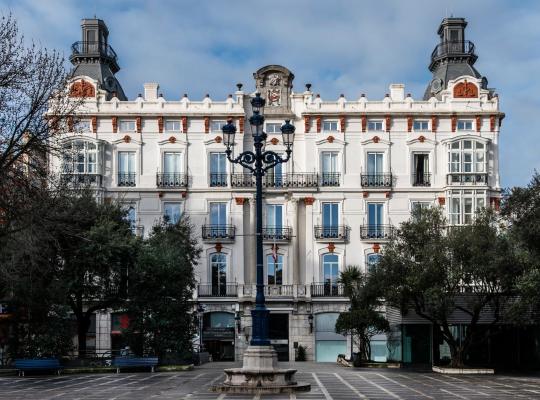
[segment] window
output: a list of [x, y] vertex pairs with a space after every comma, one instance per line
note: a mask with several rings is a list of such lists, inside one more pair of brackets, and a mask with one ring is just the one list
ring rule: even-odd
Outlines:
[[322, 238], [337, 238], [339, 234], [339, 203], [322, 203]]
[[336, 121], [329, 121], [325, 120], [324, 122], [323, 120], [323, 132], [337, 132], [338, 130], [338, 122]]
[[413, 127], [414, 131], [427, 131], [429, 130], [428, 125], [429, 124], [427, 120], [414, 120], [414, 122]]
[[210, 257], [211, 280], [212, 290], [212, 295], [217, 296], [225, 296], [227, 291], [227, 264], [226, 255], [222, 253], [213, 253]]
[[269, 187], [283, 187], [284, 183], [283, 164], [279, 163], [273, 168], [267, 171], [264, 180], [264, 184]]
[[458, 120], [457, 123], [457, 130], [460, 131], [470, 131], [474, 128], [472, 127], [473, 123], [472, 120]]
[[226, 154], [222, 152], [210, 153], [210, 186], [218, 187], [221, 186], [227, 186]]
[[283, 285], [283, 256], [279, 254], [274, 255], [267, 255], [267, 285]]
[[222, 132], [222, 128], [227, 124], [227, 122], [223, 120], [216, 120], [211, 122], [211, 132]]
[[465, 190], [454, 190], [449, 192], [449, 219], [451, 225], [463, 225], [472, 223], [474, 216], [480, 209], [485, 207], [485, 191]]
[[91, 122], [88, 120], [79, 120], [74, 124], [73, 131], [75, 132], [84, 133], [91, 132]]
[[135, 152], [118, 152], [118, 186], [135, 186]]
[[163, 156], [163, 170], [165, 174], [176, 174], [181, 173], [182, 169], [182, 153], [178, 152], [165, 152]]
[[64, 145], [63, 163], [62, 167], [63, 173], [74, 174], [97, 174], [97, 161], [98, 149], [97, 145], [91, 142], [79, 140], [75, 140]]
[[485, 164], [487, 147], [484, 143], [474, 140], [460, 140], [449, 143], [448, 164], [449, 173], [482, 173], [486, 172], [486, 166]]
[[368, 123], [368, 130], [371, 131], [382, 131], [383, 129], [383, 124], [382, 120], [369, 120]]
[[413, 186], [430, 186], [429, 160], [429, 155], [424, 153], [414, 153], [413, 156]]
[[380, 238], [384, 237], [383, 224], [383, 203], [368, 203], [368, 238]]
[[210, 203], [210, 224], [214, 226], [225, 226], [227, 221], [227, 203], [222, 202], [218, 203]]
[[416, 219], [418, 210], [423, 209], [427, 209], [431, 207], [432, 203], [428, 201], [411, 201], [411, 217], [415, 219]]
[[322, 259], [323, 265], [323, 282], [326, 286], [333, 287], [337, 287], [339, 276], [339, 259], [338, 255], [332, 253], [328, 253], [323, 255]]
[[134, 132], [136, 129], [135, 121], [131, 120], [121, 120], [119, 123], [119, 131], [122, 132]]
[[384, 153], [378, 152], [369, 152], [367, 155], [367, 171], [369, 175], [375, 176], [380, 175], [384, 173], [383, 168], [383, 159]]
[[279, 123], [266, 123], [266, 133], [281, 133], [281, 124]]
[[322, 152], [322, 186], [339, 186], [340, 176], [338, 166], [338, 152]]
[[181, 206], [183, 205], [179, 202], [167, 202], [165, 203], [164, 204], [164, 219], [166, 223], [175, 224], [177, 224], [180, 220], [182, 213]]
[[269, 228], [274, 228], [280, 231], [283, 226], [283, 205], [271, 204], [266, 206], [266, 226]]
[[378, 253], [371, 253], [367, 255], [366, 260], [366, 272], [368, 273], [372, 273], [374, 272], [382, 257], [382, 255]]
[[130, 206], [127, 211], [126, 219], [129, 223], [131, 232], [134, 234], [136, 233], [137, 225], [136, 215], [136, 211], [134, 207]]
[[181, 121], [177, 120], [169, 120], [165, 122], [165, 130], [168, 132], [180, 132], [181, 130]]

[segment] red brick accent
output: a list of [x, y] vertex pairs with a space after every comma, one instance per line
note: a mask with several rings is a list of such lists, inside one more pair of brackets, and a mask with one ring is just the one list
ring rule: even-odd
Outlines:
[[409, 116], [408, 118], [407, 116], [407, 132], [411, 132], [413, 127], [413, 117]]
[[220, 136], [216, 136], [215, 138], [215, 142], [217, 143], [221, 143], [222, 141], [222, 137]]
[[346, 117], [344, 116], [340, 116], [340, 131], [343, 133], [345, 133], [346, 129]]
[[372, 247], [372, 248], [374, 252], [375, 253], [379, 253], [381, 248], [379, 243], [374, 243]]
[[438, 118], [437, 116], [432, 116], [431, 119], [432, 128], [432, 132], [437, 132]]
[[321, 125], [322, 117], [320, 116], [316, 116], [316, 132], [319, 133], [321, 132]]
[[95, 97], [95, 88], [91, 83], [86, 81], [83, 79], [76, 82], [71, 85], [70, 90], [69, 97]]
[[91, 123], [92, 131], [93, 133], [97, 133], [97, 116], [92, 116], [91, 119]]
[[331, 242], [332, 243], [329, 243], [327, 247], [329, 252], [332, 253], [334, 252], [335, 248], [335, 244]]
[[163, 133], [164, 123], [164, 119], [161, 115], [161, 117], [158, 117], [158, 131], [159, 133]]
[[136, 129], [137, 133], [141, 133], [142, 129], [142, 118], [140, 117], [136, 117]]
[[369, 196], [369, 192], [365, 191], [363, 193], [363, 198], [368, 198]]
[[278, 139], [274, 137], [274, 139], [273, 137], [270, 141], [273, 145], [277, 145], [279, 143], [279, 139]]
[[206, 134], [209, 133], [210, 127], [210, 118], [208, 117], [204, 117], [204, 131]]
[[311, 124], [311, 119], [309, 115], [305, 115], [304, 118], [305, 129], [305, 133], [309, 133], [310, 132]]
[[391, 196], [391, 192], [387, 191], [386, 193], [385, 191], [385, 196], [386, 198], [390, 198]]
[[223, 247], [221, 243], [216, 243], [215, 247], [216, 251], [216, 252], [221, 253], [221, 251]]
[[386, 132], [390, 132], [391, 126], [391, 122], [392, 120], [390, 115], [386, 115], [385, 118], [385, 124]]
[[313, 197], [305, 197], [304, 200], [305, 205], [310, 205], [310, 206], [314, 204], [315, 198]]
[[490, 118], [490, 131], [493, 132], [495, 131], [496, 123], [496, 117], [495, 115], [491, 115]]
[[327, 140], [329, 143], [333, 143], [335, 139], [333, 136], [329, 136], [328, 135]]
[[130, 143], [131, 141], [131, 137], [129, 135], [125, 135], [123, 138], [123, 141], [126, 143]]
[[456, 131], [457, 121], [457, 116], [453, 115], [451, 118], [451, 131], [454, 132]]
[[438, 197], [438, 199], [439, 205], [444, 206], [445, 204], [445, 197]]
[[244, 133], [244, 130], [245, 120], [244, 116], [240, 116], [238, 119], [239, 125], [239, 133]]
[[243, 197], [235, 197], [236, 205], [240, 205], [239, 206], [244, 204], [245, 200], [245, 198]]
[[68, 131], [71, 132], [73, 131], [74, 124], [72, 116], [68, 116], [67, 119], [67, 123]]
[[454, 86], [453, 94], [454, 98], [474, 98], [478, 97], [478, 88], [475, 84], [464, 81]]
[[482, 117], [480, 116], [476, 116], [476, 131], [479, 132], [481, 131], [482, 121]]
[[188, 120], [186, 116], [183, 116], [182, 119], [182, 131], [183, 133], [187, 133], [188, 131]]
[[361, 122], [362, 132], [366, 132], [367, 124], [367, 117], [366, 115], [362, 115], [361, 118]]
[[112, 117], [112, 127], [113, 133], [117, 133], [118, 125], [118, 117]]
[[169, 137], [168, 141], [172, 144], [174, 144], [176, 141], [177, 140], [176, 137], [172, 136], [170, 137]]

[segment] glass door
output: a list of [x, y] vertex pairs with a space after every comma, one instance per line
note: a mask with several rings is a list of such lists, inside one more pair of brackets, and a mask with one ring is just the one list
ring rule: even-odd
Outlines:
[[226, 153], [210, 153], [210, 186], [216, 187], [220, 187], [227, 186], [226, 156]]
[[384, 237], [383, 226], [383, 203], [368, 203], [368, 238], [380, 238]]
[[367, 154], [367, 162], [368, 186], [383, 186], [384, 182], [383, 172], [383, 153], [377, 152], [371, 152]]
[[164, 152], [163, 167], [164, 174], [163, 179], [163, 184], [167, 186], [180, 186], [181, 175], [182, 167], [182, 153], [176, 152]]
[[322, 186], [338, 186], [340, 177], [339, 178], [338, 165], [338, 152], [322, 152]]
[[323, 203], [323, 210], [322, 237], [327, 238], [338, 238], [339, 222], [339, 203]]
[[226, 211], [227, 203], [210, 203], [210, 233], [212, 237], [217, 238], [223, 238], [227, 237], [227, 228], [226, 224], [227, 220], [227, 209]]
[[338, 294], [339, 265], [339, 257], [335, 254], [325, 254], [323, 257], [323, 272], [324, 294], [328, 296], [337, 296]]
[[278, 205], [272, 204], [266, 206], [266, 222], [265, 231], [267, 238], [283, 239], [283, 205]]

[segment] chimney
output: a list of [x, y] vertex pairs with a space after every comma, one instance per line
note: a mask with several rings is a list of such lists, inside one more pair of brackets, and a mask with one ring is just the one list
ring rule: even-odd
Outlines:
[[405, 99], [405, 95], [404, 84], [391, 84], [390, 87], [390, 96], [393, 101], [402, 101]]
[[145, 100], [157, 100], [158, 96], [159, 84], [157, 83], [145, 83], [144, 86], [144, 96]]

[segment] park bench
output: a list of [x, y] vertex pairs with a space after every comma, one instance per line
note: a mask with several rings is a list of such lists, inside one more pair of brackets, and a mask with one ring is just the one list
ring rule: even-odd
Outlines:
[[154, 368], [158, 363], [158, 357], [115, 357], [112, 362], [112, 366], [116, 367], [117, 373], [119, 373], [121, 368], [140, 367], [150, 367], [152, 372], [154, 372]]
[[24, 376], [25, 371], [35, 371], [42, 370], [40, 371], [49, 370], [55, 370], [59, 376], [62, 368], [58, 359], [52, 358], [44, 358], [42, 359], [15, 359], [14, 365], [18, 372], [18, 376]]

